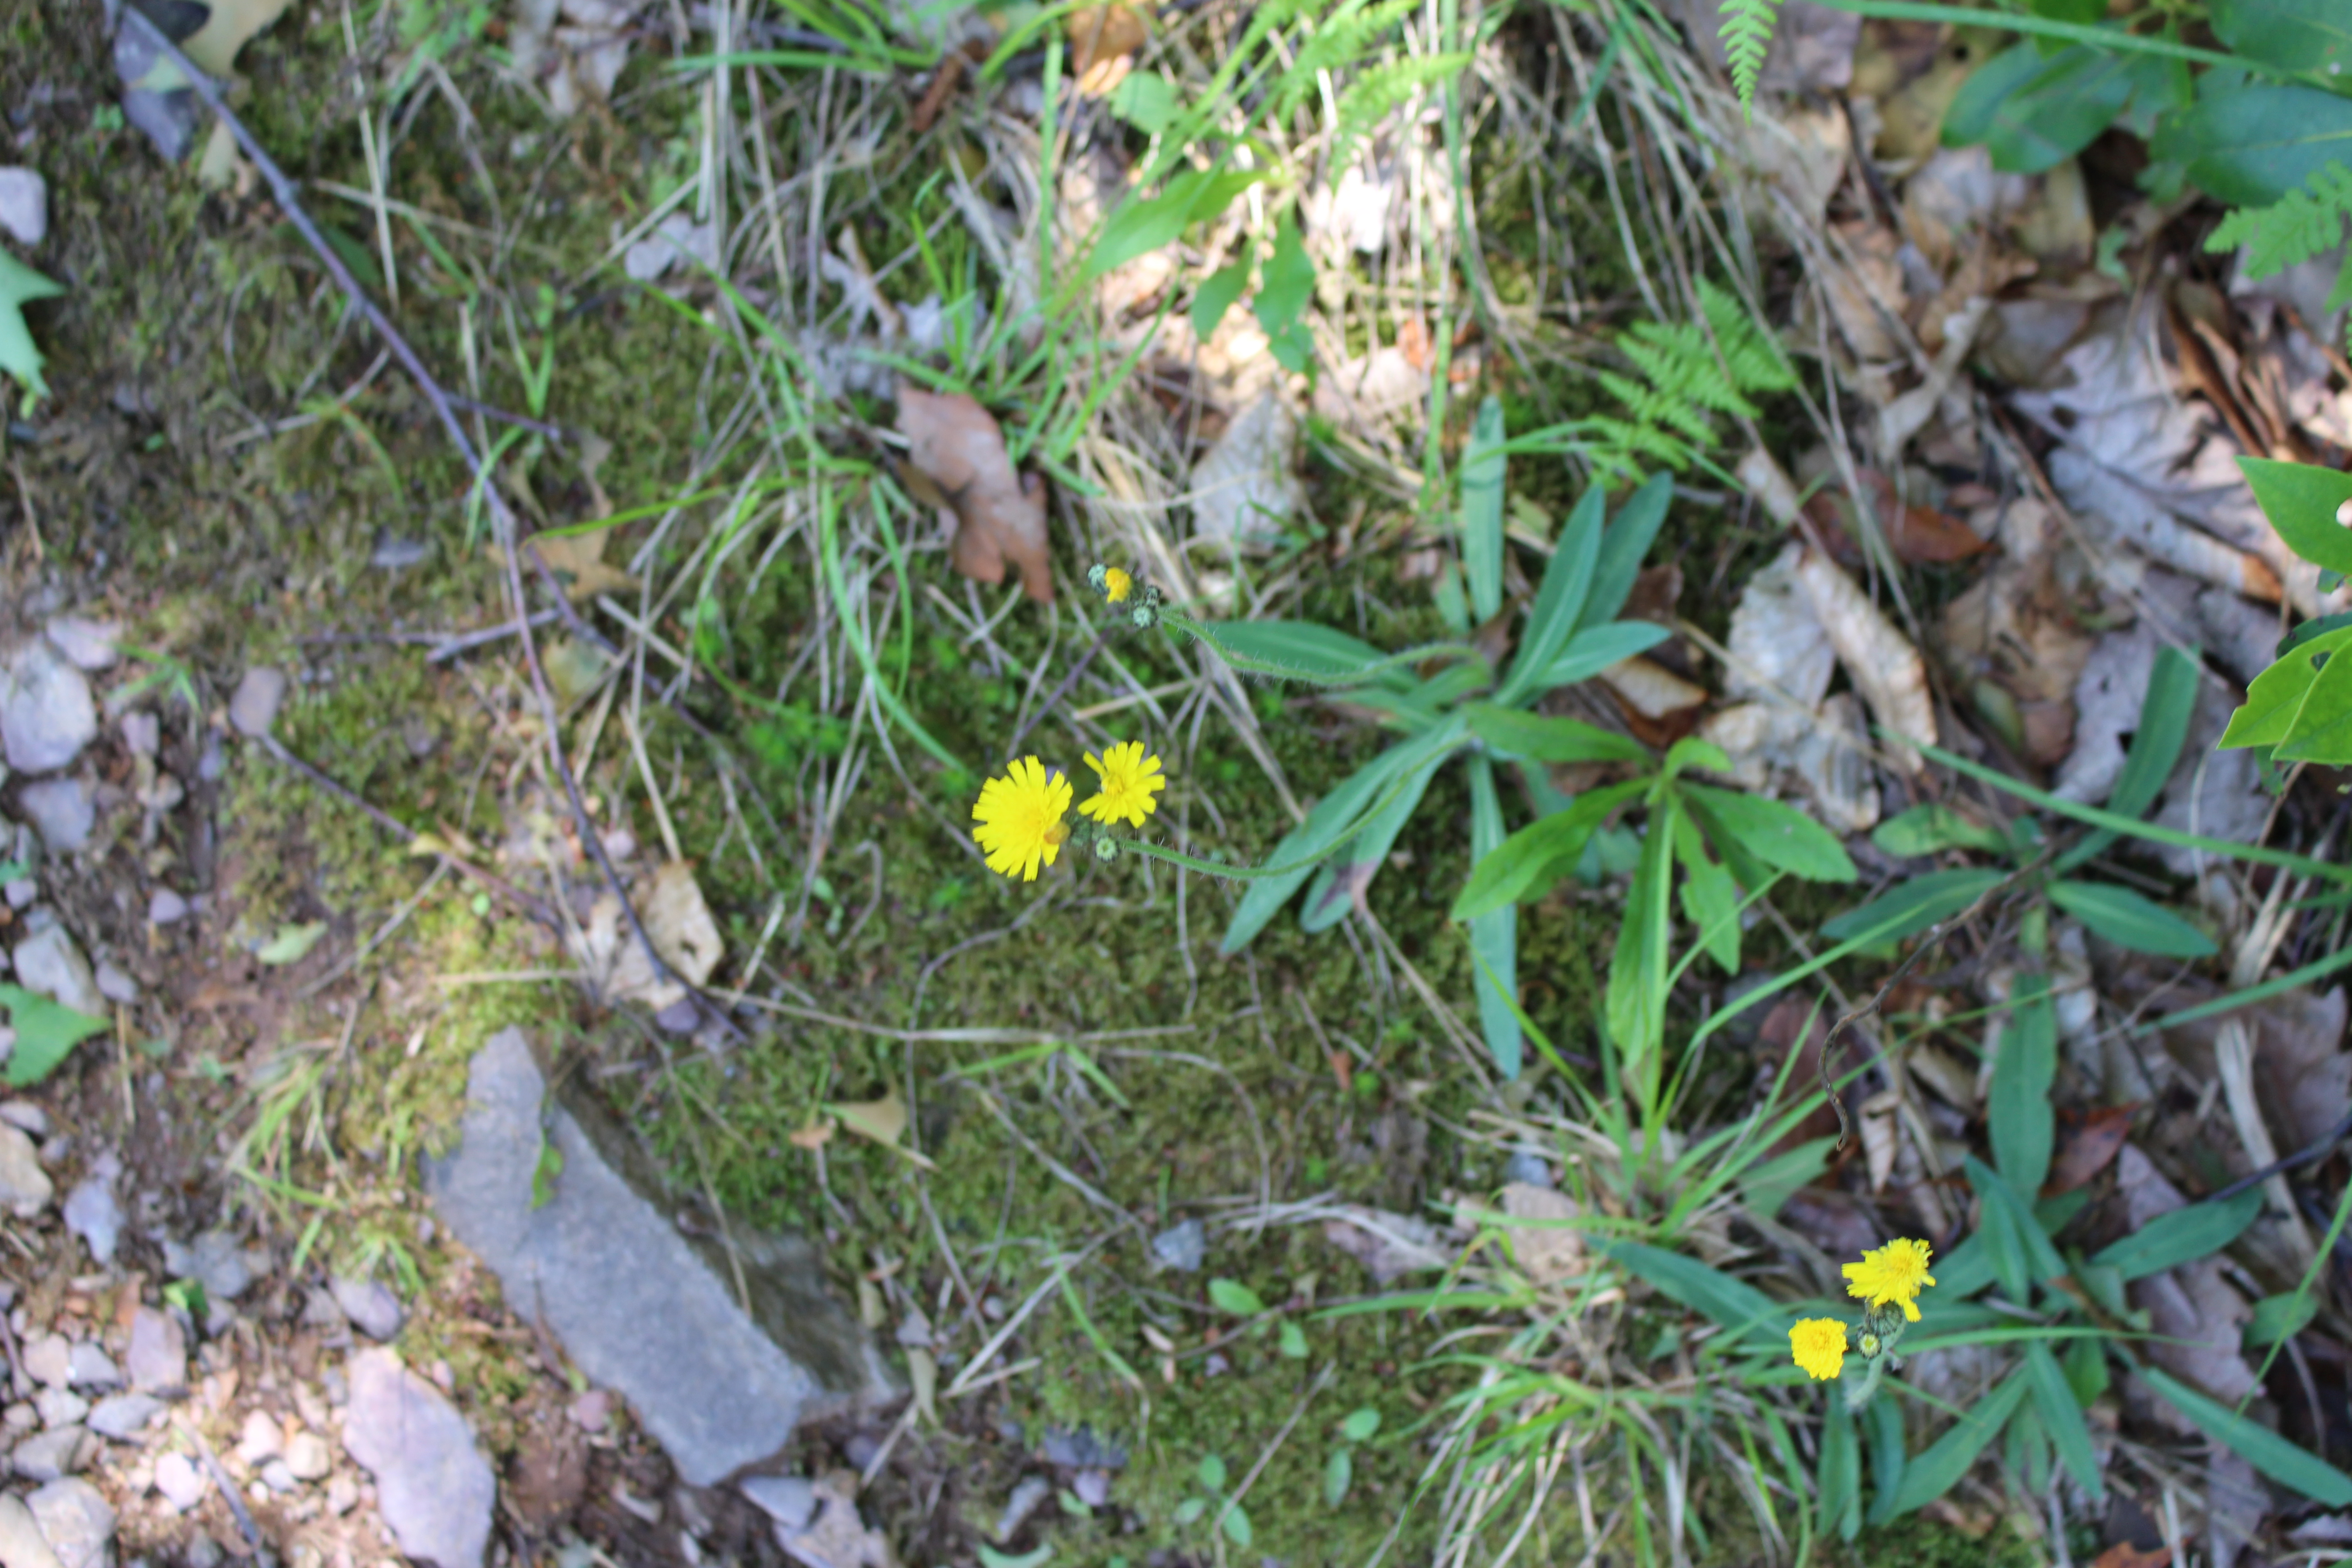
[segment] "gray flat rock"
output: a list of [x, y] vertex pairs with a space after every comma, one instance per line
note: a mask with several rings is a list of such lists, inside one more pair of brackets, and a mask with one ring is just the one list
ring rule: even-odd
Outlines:
[[94, 784], [86, 778], [61, 777], [38, 781], [23, 787], [18, 795], [19, 809], [39, 833], [47, 849], [52, 854], [74, 853], [88, 846], [98, 817]]
[[86, 1481], [69, 1477], [48, 1482], [33, 1492], [26, 1501], [47, 1543], [63, 1568], [101, 1568], [115, 1530], [115, 1513], [98, 1489]]
[[409, 1557], [431, 1562], [440, 1568], [479, 1568], [488, 1542], [497, 1483], [488, 1463], [477, 1447], [463, 1416], [430, 1384], [405, 1369], [394, 1352], [379, 1347], [353, 1355], [347, 1366], [350, 1390], [343, 1442], [352, 1457], [376, 1478], [379, 1510]]
[[77, 1011], [97, 1017], [109, 1017], [111, 1012], [96, 984], [94, 973], [85, 956], [63, 926], [52, 924], [17, 943], [10, 953], [19, 984]]
[[98, 672], [111, 668], [119, 658], [118, 646], [122, 629], [120, 622], [103, 621], [82, 616], [61, 616], [49, 620], [45, 629], [48, 639], [69, 662], [85, 672]]
[[64, 1568], [58, 1557], [48, 1545], [31, 1510], [15, 1494], [0, 1494], [0, 1564], [7, 1568]]
[[805, 1529], [816, 1510], [817, 1498], [812, 1482], [803, 1477], [758, 1475], [738, 1480], [737, 1489], [779, 1524], [795, 1532]]
[[50, 1428], [25, 1440], [15, 1451], [11, 1460], [17, 1474], [37, 1482], [53, 1481], [79, 1468], [80, 1451], [88, 1436], [87, 1429], [77, 1424]]
[[68, 766], [98, 734], [98, 716], [86, 677], [44, 639], [22, 647], [0, 670], [0, 746], [11, 769], [28, 773], [49, 773]]
[[273, 668], [265, 666], [247, 669], [230, 700], [228, 710], [229, 721], [241, 735], [258, 739], [269, 731], [289, 684], [285, 673]]
[[100, 1389], [120, 1388], [123, 1383], [122, 1375], [112, 1360], [98, 1343], [85, 1341], [73, 1344], [69, 1359], [69, 1378], [73, 1386]]
[[163, 1402], [150, 1394], [134, 1393], [116, 1395], [101, 1401], [90, 1410], [86, 1424], [89, 1429], [110, 1439], [127, 1441], [138, 1434], [163, 1408]]
[[158, 1309], [141, 1307], [133, 1316], [125, 1353], [126, 1369], [132, 1389], [142, 1391], [167, 1391], [185, 1386], [187, 1379], [187, 1353], [184, 1336], [176, 1320]]
[[53, 1184], [40, 1163], [33, 1141], [17, 1127], [0, 1123], [0, 1205], [23, 1219], [37, 1216], [47, 1205], [53, 1194]]
[[131, 976], [110, 961], [102, 960], [95, 966], [94, 977], [100, 994], [111, 1001], [127, 1005], [136, 1004], [140, 994], [137, 983]]
[[124, 1219], [110, 1182], [94, 1176], [78, 1184], [68, 1194], [61, 1210], [68, 1230], [83, 1239], [94, 1262], [103, 1268], [113, 1261]]
[[334, 1302], [344, 1317], [365, 1334], [380, 1342], [389, 1342], [397, 1335], [404, 1321], [404, 1311], [397, 1296], [381, 1281], [337, 1276], [331, 1280], [330, 1289]]
[[216, 1301], [234, 1300], [250, 1286], [257, 1269], [267, 1268], [267, 1256], [258, 1249], [242, 1248], [230, 1232], [215, 1229], [201, 1233], [186, 1245], [168, 1240], [163, 1244], [166, 1268], [174, 1278], [194, 1278], [203, 1285], [208, 1297]]
[[210, 1483], [189, 1456], [170, 1452], [158, 1459], [153, 1469], [155, 1489], [175, 1511], [183, 1513], [201, 1504], [210, 1489]]
[[518, 1311], [541, 1314], [590, 1382], [625, 1395], [689, 1485], [709, 1486], [782, 1447], [799, 1421], [823, 1405], [883, 1388], [879, 1366], [852, 1316], [824, 1292], [820, 1263], [803, 1244], [738, 1236], [751, 1313], [743, 1311], [725, 1255], [679, 1233], [657, 1180], [632, 1142], [586, 1097], [566, 1091], [544, 1118], [545, 1134], [563, 1157], [550, 1202], [532, 1206], [533, 1174], [540, 1163], [545, 1081], [520, 1029], [508, 1029], [487, 1043], [472, 1062], [461, 1143], [450, 1158], [427, 1164], [427, 1189], [454, 1234], [492, 1267]]
[[189, 904], [184, 897], [170, 889], [160, 889], [152, 895], [148, 918], [151, 923], [160, 926], [174, 923], [186, 917], [189, 912]]
[[43, 244], [48, 229], [48, 193], [44, 176], [28, 167], [0, 167], [0, 230], [28, 249]]
[[23, 1347], [20, 1363], [26, 1375], [39, 1384], [59, 1388], [68, 1386], [71, 1375], [71, 1343], [59, 1334], [51, 1333], [28, 1341]]
[[152, 757], [159, 752], [161, 739], [161, 726], [157, 715], [144, 710], [135, 710], [123, 714], [118, 723], [125, 746], [136, 755]]

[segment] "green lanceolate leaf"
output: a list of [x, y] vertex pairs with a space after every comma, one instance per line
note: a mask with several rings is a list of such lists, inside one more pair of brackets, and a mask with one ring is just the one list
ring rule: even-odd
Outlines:
[[1246, 1285], [1230, 1279], [1219, 1278], [1212, 1280], [1207, 1288], [1210, 1302], [1220, 1310], [1240, 1317], [1255, 1317], [1266, 1310], [1263, 1300]]
[[2118, 946], [2156, 956], [2191, 959], [2212, 956], [2218, 950], [2210, 939], [2194, 926], [2135, 891], [2110, 884], [2060, 880], [2048, 889], [2053, 903], [2079, 920], [2090, 931]]
[[2057, 1020], [2046, 974], [2020, 974], [2007, 1026], [2002, 1031], [1990, 1081], [1987, 1112], [1995, 1166], [2011, 1187], [2021, 1195], [2038, 1193], [2046, 1180], [2053, 1150], [2054, 1118], [2050, 1098], [2057, 1064]]
[[1536, 684], [1538, 690], [1565, 687], [1592, 678], [1610, 667], [1648, 650], [1673, 635], [1666, 626], [1645, 621], [1612, 621], [1601, 626], [1580, 628], [1572, 635]]
[[2005, 1292], [2017, 1306], [2030, 1306], [2031, 1286], [2065, 1275], [2067, 1267], [2037, 1218], [2029, 1202], [1989, 1166], [1971, 1154], [1964, 1163], [1969, 1181], [1979, 1195], [1983, 1232]]
[[2246, 1416], [2192, 1390], [2157, 1367], [2144, 1367], [2141, 1373], [2161, 1395], [2210, 1437], [2232, 1449], [2265, 1476], [2330, 1508], [2352, 1507], [2352, 1477]]
[[1680, 793], [1706, 814], [1711, 836], [1728, 835], [1749, 855], [1774, 868], [1808, 880], [1843, 882], [1854, 880], [1856, 869], [1836, 837], [1809, 816], [1780, 801], [1688, 783], [1679, 785]]
[[1392, 656], [1341, 631], [1313, 621], [1225, 621], [1203, 628], [1220, 651], [1230, 651], [1255, 664], [1320, 683], [1345, 683], [1354, 680], [1376, 680], [1401, 690], [1412, 685], [1413, 674]]
[[5, 1077], [10, 1087], [26, 1088], [43, 1081], [80, 1041], [107, 1029], [107, 1020], [86, 1015], [14, 984], [0, 984], [0, 1008], [5, 1008], [16, 1038], [6, 1063]]
[[[1327, 854], [1359, 827], [1356, 821], [1402, 773], [1423, 766], [1451, 751], [1463, 738], [1467, 729], [1458, 716], [1451, 716], [1427, 731], [1395, 744], [1334, 789], [1269, 854], [1264, 864], [1279, 867]], [[1313, 873], [1313, 867], [1253, 880], [1238, 904], [1220, 945], [1227, 957], [1245, 947]]]
[[[2121, 816], [2138, 816], [2153, 805], [2179, 756], [2194, 705], [2198, 671], [2195, 660], [2168, 645], [2158, 652], [2126, 760], [2105, 808]], [[2116, 834], [2095, 831], [2058, 860], [2055, 869], [2063, 872], [2088, 862], [2116, 840]]]
[[2002, 172], [2029, 174], [2043, 172], [2080, 152], [2108, 127], [2132, 100], [2138, 80], [2137, 61], [2123, 54], [2075, 44], [2045, 59], [2032, 43], [2020, 43], [1975, 70], [1958, 90], [1943, 120], [1942, 137], [1947, 146], [1987, 145], [1995, 167]]
[[1313, 293], [1314, 268], [1301, 239], [1295, 208], [1285, 209], [1277, 223], [1274, 246], [1261, 273], [1254, 313], [1269, 338], [1269, 350], [1278, 364], [1294, 374], [1305, 372], [1314, 359], [1313, 337], [1304, 320], [1304, 310]]
[[1650, 1104], [1663, 1042], [1671, 926], [1672, 835], [1664, 822], [1654, 821], [1645, 836], [1612, 955], [1605, 997], [1605, 1017], [1622, 1059], [1624, 1079], [1641, 1104]]
[[1958, 1420], [1929, 1447], [1908, 1462], [1892, 1511], [1896, 1514], [1911, 1511], [1942, 1496], [1966, 1473], [1986, 1445], [2002, 1427], [2029, 1391], [2024, 1373], [2012, 1373], [1988, 1396], [1964, 1410]]
[[2260, 1212], [2263, 1194], [2254, 1188], [2224, 1203], [2200, 1202], [2161, 1215], [2100, 1251], [2091, 1261], [2117, 1269], [2126, 1280], [2136, 1279], [2219, 1252], [2235, 1241]]
[[1961, 869], [1936, 871], [1905, 880], [1876, 899], [1824, 922], [1822, 933], [1835, 942], [1875, 931], [1881, 941], [1895, 941], [1913, 935], [1968, 909], [1979, 896], [2002, 881], [2003, 873], [1993, 870]]
[[1842, 1540], [1853, 1541], [1862, 1524], [1859, 1453], [1852, 1415], [1832, 1400], [1824, 1413], [1818, 1483], [1819, 1528], [1825, 1533], [1833, 1530]]
[[1729, 1331], [1733, 1342], [1747, 1349], [1787, 1352], [1787, 1310], [1750, 1285], [1685, 1254], [1629, 1241], [1595, 1238], [1592, 1246], [1643, 1282]]
[[1465, 921], [1513, 903], [1535, 891], [1548, 890], [1552, 881], [1570, 873], [1595, 830], [1619, 807], [1649, 789], [1649, 780], [1635, 780], [1580, 795], [1566, 808], [1516, 832], [1475, 864], [1470, 877], [1449, 913], [1450, 920]]
[[2352, 641], [2352, 625], [2306, 638], [2283, 652], [2275, 663], [2257, 676], [2249, 688], [2246, 700], [2234, 712], [2219, 743], [2220, 748], [2276, 747], [2295, 731], [2300, 716], [2324, 668]]
[[1634, 491], [1605, 531], [1594, 565], [1591, 586], [1576, 621], [1576, 630], [1587, 630], [1613, 622], [1625, 604], [1665, 516], [1672, 493], [1672, 476], [1658, 474]]
[[1193, 223], [1219, 216], [1240, 193], [1265, 177], [1263, 171], [1193, 171], [1172, 176], [1158, 195], [1139, 201], [1130, 198], [1108, 217], [1084, 269], [1083, 277], [1089, 280], [1172, 243]]
[[1740, 892], [1730, 871], [1708, 857], [1704, 834], [1676, 799], [1670, 805], [1675, 857], [1685, 873], [1678, 891], [1685, 917], [1695, 927], [1695, 935], [1726, 973], [1737, 974], [1739, 963], [1740, 931], [1737, 916]]
[[2046, 1342], [2029, 1342], [2025, 1357], [2025, 1371], [2031, 1384], [2034, 1405], [2062, 1462], [2095, 1503], [2104, 1500], [2100, 1468], [2082, 1405]]
[[1409, 776], [1402, 793], [1369, 820], [1352, 843], [1314, 874], [1301, 913], [1302, 929], [1313, 934], [1341, 921], [1374, 879], [1399, 834], [1418, 807], [1444, 757], [1430, 761]]
[[1461, 470], [1460, 546], [1475, 618], [1482, 624], [1500, 613], [1506, 471], [1504, 412], [1499, 398], [1490, 395], [1483, 400], [1477, 412]]
[[1246, 257], [1233, 262], [1205, 279], [1196, 289], [1189, 317], [1197, 338], [1205, 342], [1213, 334], [1221, 321], [1246, 286], [1252, 270], [1252, 261]]
[[[1517, 1005], [1516, 943], [1517, 910], [1507, 904], [1472, 919], [1468, 936], [1482, 963], [1475, 984], [1484, 1037], [1505, 1079], [1516, 1079], [1521, 1067], [1522, 1037]], [[1482, 858], [1504, 842], [1502, 818], [1490, 759], [1474, 754], [1468, 763], [1472, 807], [1471, 847], [1474, 857]]]
[[1871, 834], [1872, 843], [1884, 853], [1901, 858], [1919, 858], [1952, 849], [1972, 849], [1990, 854], [2002, 854], [2008, 847], [2006, 837], [1999, 829], [1979, 823], [1948, 805], [1932, 803], [1912, 808], [1881, 823]]
[[1650, 755], [1639, 742], [1586, 722], [1564, 717], [1541, 716], [1496, 703], [1470, 703], [1464, 708], [1472, 733], [1500, 758], [1568, 763], [1599, 762], [1643, 763]]
[[1903, 1419], [1897, 1402], [1891, 1399], [1874, 1401], [1863, 1413], [1863, 1422], [1868, 1440], [1874, 1491], [1867, 1520], [1873, 1526], [1884, 1523], [1897, 1511], [1907, 1464]]
[[1605, 495], [1597, 485], [1587, 491], [1565, 521], [1530, 611], [1510, 671], [1497, 695], [1497, 701], [1509, 706], [1528, 698], [1573, 631], [1591, 590], [1602, 542]]

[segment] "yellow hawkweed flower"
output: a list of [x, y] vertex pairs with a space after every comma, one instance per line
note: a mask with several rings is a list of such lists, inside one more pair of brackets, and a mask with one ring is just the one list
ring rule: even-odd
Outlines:
[[1850, 1296], [1868, 1302], [1874, 1310], [1898, 1304], [1910, 1322], [1921, 1321], [1915, 1300], [1922, 1288], [1936, 1284], [1928, 1270], [1930, 1246], [1920, 1240], [1898, 1239], [1864, 1253], [1861, 1262], [1843, 1265]]
[[990, 870], [1034, 881], [1040, 862], [1051, 867], [1070, 832], [1064, 819], [1074, 795], [1070, 783], [1058, 770], [1050, 773], [1034, 755], [1010, 763], [1005, 777], [987, 780], [973, 810], [974, 839], [983, 850]]
[[1799, 1321], [1790, 1331], [1793, 1362], [1816, 1380], [1832, 1380], [1840, 1375], [1847, 1347], [1846, 1328], [1843, 1322], [1830, 1319], [1811, 1319]]
[[1132, 591], [1133, 582], [1130, 574], [1121, 569], [1112, 567], [1108, 569], [1105, 577], [1104, 591], [1108, 604], [1118, 605], [1126, 602]]
[[1106, 825], [1124, 819], [1131, 827], [1141, 827], [1146, 817], [1157, 809], [1155, 795], [1167, 785], [1159, 757], [1146, 755], [1141, 742], [1131, 742], [1108, 747], [1100, 758], [1087, 752], [1084, 761], [1101, 777], [1099, 792], [1078, 806], [1081, 814]]

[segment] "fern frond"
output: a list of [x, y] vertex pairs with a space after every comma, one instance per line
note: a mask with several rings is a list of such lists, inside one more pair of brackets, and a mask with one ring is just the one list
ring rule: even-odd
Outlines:
[[1341, 95], [1338, 102], [1329, 167], [1338, 172], [1349, 167], [1356, 146], [1383, 118], [1422, 88], [1459, 72], [1472, 62], [1467, 52], [1409, 58], [1360, 73]]
[[1737, 297], [1703, 276], [1696, 280], [1700, 305], [1732, 374], [1733, 384], [1742, 391], [1775, 392], [1790, 390], [1798, 384], [1797, 375], [1774, 338], [1758, 326]]
[[2237, 209], [2229, 213], [2206, 240], [2206, 250], [2216, 251], [2245, 247], [2248, 276], [2256, 279], [2268, 277], [2334, 248], [2343, 241], [2343, 224], [2352, 216], [2352, 173], [2341, 161], [2333, 161], [2311, 175], [2305, 188], [2288, 191], [2279, 201], [2264, 207]]
[[1774, 29], [1778, 0], [1723, 0], [1718, 33], [1744, 113], [1752, 114], [1755, 93]]
[[1716, 441], [1707, 411], [1753, 420], [1760, 413], [1746, 394], [1786, 390], [1798, 384], [1794, 371], [1773, 337], [1759, 326], [1733, 294], [1702, 278], [1697, 280], [1698, 301], [1706, 323], [1639, 321], [1614, 338], [1616, 350], [1643, 376], [1642, 382], [1610, 371], [1596, 372], [1596, 380], [1625, 408], [1629, 419], [1595, 418], [1592, 461], [1612, 472], [1627, 473], [1633, 458], [1645, 454], [1680, 471]]
[[1739, 392], [1736, 377], [1727, 382], [1707, 342], [1696, 326], [1687, 322], [1670, 327], [1652, 322], [1640, 323], [1616, 341], [1618, 348], [1665, 395], [1733, 416], [1753, 419], [1759, 411]]
[[1275, 94], [1283, 113], [1313, 94], [1319, 73], [1354, 66], [1370, 55], [1380, 39], [1415, 10], [1420, 0], [1360, 0], [1316, 21], [1301, 42]]
[[1670, 427], [1698, 446], [1712, 445], [1715, 433], [1701, 407], [1691, 399], [1645, 385], [1604, 370], [1596, 378], [1642, 424], [1654, 427]]

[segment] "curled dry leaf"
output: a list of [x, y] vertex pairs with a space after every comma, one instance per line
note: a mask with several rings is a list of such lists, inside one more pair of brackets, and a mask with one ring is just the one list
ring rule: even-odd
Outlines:
[[[1911, 565], [1949, 564], [1992, 549], [1992, 543], [1961, 521], [1930, 507], [1898, 504], [1892, 481], [1875, 468], [1863, 468], [1858, 475], [1874, 515], [1896, 559]], [[1803, 508], [1823, 543], [1843, 564], [1860, 567], [1865, 558], [1857, 542], [1862, 525], [1856, 502], [1846, 493], [1818, 492]]]
[[982, 583], [1001, 584], [1008, 560], [1019, 571], [1024, 592], [1036, 603], [1053, 602], [1044, 482], [1034, 475], [1017, 475], [1012, 466], [997, 420], [968, 395], [929, 394], [901, 380], [898, 388], [898, 428], [909, 440], [908, 463], [924, 482], [911, 486], [919, 498], [953, 511], [957, 523], [950, 560], [957, 573]]
[[[2225, 1281], [2222, 1258], [2208, 1256], [2131, 1283], [2133, 1301], [2150, 1313], [2155, 1338], [2149, 1342], [2149, 1354], [2159, 1365], [2218, 1400], [2232, 1404], [2259, 1385], [2240, 1351], [2242, 1325], [2251, 1313], [2243, 1299]], [[2127, 1230], [2137, 1231], [2160, 1216], [2184, 1206], [2188, 1200], [2136, 1145], [2126, 1145], [2116, 1161], [2117, 1192], [2123, 1201]]]
[[1561, 1192], [1517, 1181], [1506, 1185], [1500, 1195], [1503, 1212], [1509, 1219], [1522, 1223], [1509, 1231], [1512, 1252], [1528, 1277], [1540, 1284], [1556, 1285], [1579, 1272], [1585, 1251], [1582, 1235], [1569, 1225], [1580, 1215], [1576, 1203]]
[[2127, 1141], [2137, 1105], [2096, 1107], [2080, 1113], [2062, 1109], [2058, 1148], [2045, 1190], [2053, 1195], [2073, 1191], [2087, 1184], [2113, 1163]]
[[[1932, 746], [1938, 733], [1922, 658], [1916, 648], [1834, 562], [1810, 547], [1801, 551], [1794, 571], [1832, 647], [1879, 725], [1909, 741]], [[1917, 754], [1898, 744], [1891, 753], [1906, 771], [1917, 770]]]
[[1065, 23], [1071, 56], [1070, 68], [1083, 96], [1099, 98], [1115, 88], [1129, 68], [1133, 54], [1149, 41], [1149, 28], [1141, 14], [1123, 5], [1112, 4], [1074, 11]]
[[1883, 1192], [1895, 1169], [1900, 1135], [1898, 1113], [1901, 1102], [1901, 1096], [1892, 1089], [1882, 1090], [1864, 1100], [1856, 1109], [1856, 1131], [1863, 1146], [1872, 1193]]
[[[717, 968], [724, 944], [688, 862], [675, 860], [663, 864], [637, 901], [639, 918], [665, 963], [688, 985], [701, 986]], [[578, 937], [579, 956], [610, 999], [638, 1001], [656, 1009], [673, 1005], [687, 995], [684, 985], [657, 977], [643, 948], [628, 927], [617, 900], [609, 891], [598, 899]]]
[[818, 1476], [812, 1487], [817, 1503], [812, 1517], [800, 1529], [789, 1529], [778, 1521], [775, 1539], [788, 1555], [805, 1568], [893, 1568], [895, 1559], [887, 1536], [865, 1525], [855, 1500], [856, 1477], [853, 1474]]
[[574, 601], [636, 587], [638, 579], [604, 562], [610, 530], [598, 529], [589, 532], [555, 537], [535, 536], [529, 544], [564, 584], [566, 595]]
[[1409, 1272], [1444, 1268], [1450, 1259], [1438, 1227], [1422, 1217], [1356, 1205], [1343, 1205], [1323, 1224], [1326, 1238], [1358, 1260], [1383, 1286]]

